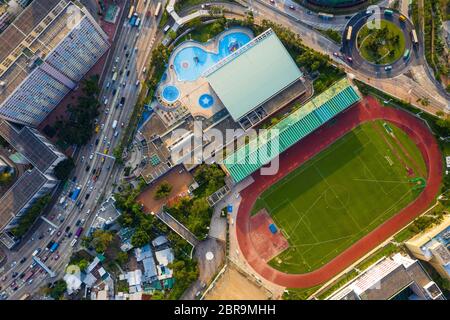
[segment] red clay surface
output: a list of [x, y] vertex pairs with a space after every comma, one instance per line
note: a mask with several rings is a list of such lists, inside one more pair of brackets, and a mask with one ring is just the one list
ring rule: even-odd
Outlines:
[[259, 254], [259, 255], [265, 262], [269, 261], [273, 258], [278, 255], [289, 247], [289, 243], [280, 231], [277, 225], [278, 231], [274, 234], [270, 232], [269, 227], [270, 224], [275, 223], [272, 219], [266, 209], [261, 209], [257, 214], [253, 215], [250, 219], [250, 238], [255, 249]]
[[[257, 172], [253, 174], [255, 182], [241, 192], [242, 200], [238, 210], [236, 221], [236, 229], [239, 246], [248, 263], [264, 278], [281, 286], [301, 288], [311, 287], [326, 282], [387, 239], [427, 209], [434, 202], [439, 191], [442, 177], [442, 167], [441, 154], [437, 142], [428, 128], [423, 122], [405, 111], [380, 106], [374, 98], [367, 98], [336, 117], [337, 122], [331, 125], [326, 125], [293, 146], [280, 156], [280, 171], [274, 176], [262, 176]], [[400, 212], [368, 234], [325, 265], [309, 273], [301, 274], [286, 274], [271, 267], [266, 263], [252, 243], [249, 230], [250, 226], [250, 212], [257, 198], [264, 190], [344, 135], [362, 123], [379, 119], [383, 119], [393, 123], [404, 130], [420, 149], [428, 169], [427, 186], [417, 199], [404, 208]]]

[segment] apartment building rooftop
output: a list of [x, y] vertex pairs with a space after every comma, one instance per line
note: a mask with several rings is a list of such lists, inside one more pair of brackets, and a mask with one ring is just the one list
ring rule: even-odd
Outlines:
[[[65, 38], [75, 25], [76, 21], [84, 15], [83, 11], [79, 10], [79, 14], [74, 14], [74, 7], [72, 1], [62, 0], [34, 0], [11, 24], [0, 36], [0, 42], [2, 45], [0, 48], [0, 103], [2, 103], [23, 81], [36, 67], [44, 63], [45, 57]], [[64, 79], [69, 87], [75, 85], [66, 79]], [[50, 65], [47, 69], [52, 69]], [[79, 79], [71, 79], [75, 81]]]
[[7, 225], [16, 215], [35, 195], [48, 180], [46, 176], [40, 172], [35, 167], [31, 170], [26, 171], [6, 193], [0, 199], [1, 206], [0, 207], [0, 229]]
[[409, 299], [443, 299], [441, 291], [422, 268], [418, 261], [410, 258], [401, 254], [397, 254], [390, 258], [384, 258], [375, 263], [355, 279], [330, 297], [329, 300], [382, 300], [395, 299], [398, 297], [405, 297]]
[[39, 138], [36, 135], [30, 128], [23, 126], [18, 126], [11, 124], [3, 120], [0, 123], [0, 134], [15, 150], [19, 152], [29, 160], [34, 167], [44, 173], [51, 167], [58, 158], [58, 156], [54, 150], [50, 146], [46, 144]]

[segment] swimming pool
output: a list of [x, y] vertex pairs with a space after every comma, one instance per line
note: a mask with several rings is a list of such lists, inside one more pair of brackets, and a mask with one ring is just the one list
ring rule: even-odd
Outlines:
[[202, 94], [199, 98], [199, 104], [203, 109], [207, 109], [211, 107], [214, 103], [214, 101], [213, 97], [209, 94], [205, 93], [207, 94]]
[[236, 32], [225, 35], [219, 42], [218, 49], [218, 53], [213, 53], [196, 46], [192, 46], [181, 49], [176, 55], [174, 59], [173, 65], [179, 81], [196, 81], [203, 73], [203, 72], [213, 65], [250, 41], [251, 37], [247, 34], [242, 32]]
[[177, 87], [172, 85], [169, 85], [163, 88], [162, 95], [163, 99], [170, 103], [176, 101], [178, 98], [180, 94], [180, 93]]

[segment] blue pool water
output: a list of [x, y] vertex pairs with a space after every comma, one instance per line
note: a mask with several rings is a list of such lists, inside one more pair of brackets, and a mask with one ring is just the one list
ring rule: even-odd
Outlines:
[[250, 41], [251, 39], [248, 35], [242, 32], [236, 32], [225, 35], [219, 42], [218, 49], [218, 53], [214, 53], [208, 52], [201, 48], [194, 46], [181, 49], [175, 56], [173, 65], [179, 81], [195, 81], [201, 76], [203, 72], [214, 64]]
[[199, 98], [199, 104], [202, 108], [206, 109], [210, 108], [214, 104], [214, 100], [212, 96], [209, 94], [202, 94]]
[[162, 94], [163, 98], [168, 102], [173, 102], [177, 100], [180, 94], [178, 88], [172, 85], [168, 85], [163, 89]]

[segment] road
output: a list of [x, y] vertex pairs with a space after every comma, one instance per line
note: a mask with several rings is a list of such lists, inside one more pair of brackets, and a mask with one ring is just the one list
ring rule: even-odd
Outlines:
[[[275, 21], [300, 35], [304, 44], [309, 47], [317, 51], [328, 55], [333, 61], [347, 72], [357, 79], [368, 83], [374, 87], [379, 89], [410, 103], [427, 112], [434, 114], [438, 111], [448, 112], [450, 103], [448, 99], [442, 93], [441, 89], [435, 85], [430, 78], [425, 66], [423, 64], [410, 67], [412, 75], [404, 73], [393, 78], [378, 78], [359, 70], [355, 69], [350, 65], [341, 59], [332, 54], [340, 50], [340, 46], [307, 25], [302, 21], [295, 18], [289, 12], [282, 8], [275, 7], [266, 1], [254, 0], [251, 7], [256, 21], [260, 21], [264, 19]], [[421, 100], [428, 100], [429, 104], [423, 105], [417, 102]]]
[[[135, 82], [144, 80], [143, 68], [148, 60], [157, 31], [157, 25], [159, 17], [156, 21], [153, 15], [146, 17], [145, 13], [149, 10], [153, 13], [156, 6], [156, 2], [146, 1], [145, 5], [142, 0], [137, 10], [140, 15], [142, 21], [139, 27], [131, 27], [127, 21], [127, 17], [130, 4], [126, 6], [120, 22], [122, 29], [115, 40], [115, 47], [110, 64], [105, 68], [104, 80], [100, 95], [102, 104], [100, 112], [99, 121], [103, 128], [99, 133], [92, 137], [91, 141], [78, 152], [74, 176], [78, 180], [70, 183], [71, 187], [80, 186], [82, 190], [78, 198], [81, 203], [77, 207], [76, 202], [67, 199], [68, 204], [65, 209], [59, 204], [55, 205], [45, 219], [51, 223], [43, 221], [36, 228], [8, 257], [8, 261], [0, 275], [0, 281], [1, 291], [6, 291], [10, 299], [18, 299], [26, 292], [34, 292], [47, 282], [53, 281], [38, 265], [32, 267], [32, 254], [38, 248], [43, 249], [37, 256], [42, 260], [46, 260], [46, 265], [57, 274], [57, 278], [62, 277], [74, 248], [70, 244], [74, 236], [68, 238], [65, 234], [65, 228], [70, 227], [70, 232], [75, 233], [77, 220], [85, 219], [83, 226], [90, 225], [102, 199], [112, 191], [113, 179], [117, 177], [121, 169], [114, 165], [115, 160], [111, 157], [105, 157], [101, 154], [108, 148], [110, 153], [119, 142], [122, 124], [127, 124], [138, 97], [141, 86]], [[44, 249], [51, 240], [60, 242], [60, 246], [54, 254]], [[29, 270], [33, 270], [34, 274], [30, 279], [32, 284], [26, 283], [18, 277]], [[116, 81], [112, 82], [113, 68], [117, 69], [119, 75]], [[117, 129], [118, 137], [114, 136], [115, 130], [111, 127], [114, 120], [118, 121]], [[93, 169], [101, 172], [97, 180], [93, 181]], [[125, 97], [124, 107], [118, 107], [121, 97]], [[14, 281], [17, 287], [16, 292], [10, 287]], [[18, 261], [26, 256], [26, 261], [22, 264]], [[60, 213], [62, 221], [58, 220]], [[17, 274], [14, 280], [11, 276]], [[107, 104], [102, 103], [106, 98]]]

